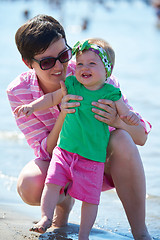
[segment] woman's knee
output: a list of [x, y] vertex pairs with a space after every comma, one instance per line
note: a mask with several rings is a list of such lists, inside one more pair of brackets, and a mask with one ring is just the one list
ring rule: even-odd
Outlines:
[[120, 129], [121, 130], [116, 130], [111, 133], [111, 135], [107, 151], [107, 160], [105, 166], [105, 173], [108, 173], [108, 171], [111, 175], [111, 171], [115, 170], [117, 171], [120, 167], [120, 169], [124, 168], [128, 169], [135, 168], [136, 166], [136, 164], [141, 164], [141, 160], [139, 152], [136, 145], [129, 134], [125, 131]]
[[17, 184], [17, 190], [19, 194], [23, 201], [30, 205], [39, 205], [40, 203], [41, 196], [44, 185], [44, 183], [46, 175], [47, 168], [42, 172], [39, 166], [38, 166], [33, 163], [28, 163], [21, 172], [18, 179]]
[[116, 177], [118, 180], [118, 176], [124, 176], [124, 175], [128, 177], [128, 173], [130, 175], [134, 174], [136, 175], [138, 171], [140, 173], [139, 174], [143, 176], [143, 167], [140, 155], [136, 145], [135, 144], [131, 137], [126, 131], [122, 130], [115, 130], [115, 131], [111, 133], [110, 143], [109, 143], [108, 147], [107, 160], [105, 166], [105, 173], [107, 174], [109, 173], [112, 177], [113, 179], [113, 176], [115, 181]]
[[41, 186], [34, 177], [27, 176], [21, 175], [18, 180], [17, 185], [17, 190], [20, 196], [24, 202], [30, 205], [39, 205], [40, 203], [41, 194], [43, 189], [43, 185], [41, 183]]
[[109, 144], [108, 147], [108, 151], [113, 154], [116, 155], [120, 156], [119, 157], [123, 156], [123, 158], [126, 157], [128, 158], [130, 155], [136, 153], [138, 151], [136, 145], [129, 134], [129, 133], [124, 130], [120, 129], [116, 130], [111, 133]]

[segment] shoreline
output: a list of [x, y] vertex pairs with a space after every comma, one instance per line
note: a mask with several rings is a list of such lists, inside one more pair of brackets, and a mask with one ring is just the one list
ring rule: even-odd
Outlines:
[[[33, 214], [31, 216], [31, 213], [27, 213], [20, 204], [0, 203], [0, 240], [13, 240], [11, 239], [18, 240], [36, 240], [40, 239], [57, 240], [55, 239], [64, 240], [77, 240], [78, 238], [78, 232], [79, 226], [78, 224], [70, 223], [65, 227], [55, 229], [53, 228], [48, 229], [47, 233], [41, 234], [33, 232], [30, 232], [29, 229], [34, 223]], [[95, 228], [93, 228], [91, 232], [90, 239], [95, 240], [102, 240], [106, 239], [111, 240], [117, 239], [121, 240], [128, 239], [128, 237], [102, 230]]]

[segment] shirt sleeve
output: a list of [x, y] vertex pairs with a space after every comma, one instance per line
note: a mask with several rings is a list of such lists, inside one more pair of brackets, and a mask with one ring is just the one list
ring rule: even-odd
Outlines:
[[[24, 114], [17, 118], [17, 116], [14, 116], [18, 127], [24, 135], [28, 143], [34, 151], [35, 156], [39, 159], [43, 160], [50, 161], [51, 157], [51, 155], [46, 151], [47, 143], [47, 137], [49, 133], [49, 131], [43, 123], [37, 118], [35, 114], [33, 114], [29, 117], [25, 117]], [[18, 95], [19, 94], [15, 94], [13, 90], [8, 88], [7, 91], [9, 102], [11, 106], [12, 112], [18, 106], [24, 104], [24, 103]]]
[[113, 101], [118, 101], [122, 96], [120, 89], [108, 84], [109, 90], [107, 91], [111, 93], [108, 95], [108, 97], [109, 99]]

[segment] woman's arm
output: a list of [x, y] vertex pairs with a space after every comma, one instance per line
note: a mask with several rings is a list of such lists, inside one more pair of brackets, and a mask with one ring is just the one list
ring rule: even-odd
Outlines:
[[[45, 111], [44, 114], [37, 117], [37, 115], [33, 114], [29, 117], [27, 118], [23, 115], [19, 117], [15, 116], [16, 123], [21, 132], [23, 133], [29, 145], [34, 151], [35, 156], [40, 159], [45, 160], [50, 160], [50, 155], [46, 150], [46, 145], [48, 133], [48, 130], [51, 123], [51, 121], [47, 121], [46, 120], [46, 114], [48, 114], [48, 111]], [[15, 108], [26, 103], [26, 99], [21, 93], [20, 95], [18, 89], [7, 88], [7, 92], [8, 98], [14, 115]], [[26, 88], [23, 88], [21, 92], [25, 92]], [[44, 121], [46, 121], [46, 123], [44, 125]]]
[[131, 136], [136, 145], [144, 145], [147, 139], [147, 134], [144, 127], [142, 123], [142, 121], [141, 120], [137, 126], [134, 126], [128, 125], [123, 121], [121, 120], [117, 112], [116, 105], [113, 101], [104, 99], [102, 99], [97, 102], [93, 102], [92, 105], [97, 107], [101, 109], [98, 109], [93, 107], [92, 110], [95, 114], [95, 118], [107, 124], [112, 127], [116, 128], [120, 128], [127, 131]]
[[58, 138], [66, 115], [67, 113], [71, 114], [75, 112], [75, 108], [81, 104], [78, 102], [74, 102], [68, 103], [69, 100], [82, 100], [82, 97], [74, 95], [65, 95], [62, 100], [61, 107], [62, 112], [60, 114], [56, 121], [56, 122], [53, 128], [49, 134], [47, 138], [47, 152], [50, 154], [52, 154], [52, 152], [57, 143]]
[[65, 114], [63, 114], [62, 111], [59, 115], [53, 128], [49, 134], [47, 138], [47, 149], [46, 147], [47, 152], [51, 155], [53, 150], [57, 144], [57, 142], [59, 135], [60, 132], [65, 118]]
[[67, 102], [70, 100], [82, 100], [82, 97], [74, 95], [67, 95], [67, 90], [65, 86], [64, 82], [61, 82], [61, 91], [63, 98], [62, 97], [61, 108], [61, 112], [53, 128], [49, 134], [47, 138], [47, 152], [50, 154], [52, 154], [52, 152], [57, 143], [58, 138], [66, 115], [67, 113], [71, 113], [75, 112], [75, 109], [73, 109], [81, 104], [78, 102]]
[[131, 125], [138, 125], [140, 121], [140, 120], [139, 116], [126, 105], [123, 100], [122, 97], [117, 101], [115, 101], [117, 111], [119, 116], [126, 124]]

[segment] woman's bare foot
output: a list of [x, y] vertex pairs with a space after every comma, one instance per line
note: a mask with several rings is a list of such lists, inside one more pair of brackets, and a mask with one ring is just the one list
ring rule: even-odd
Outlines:
[[134, 239], [137, 240], [153, 240], [153, 239], [150, 235], [146, 226], [145, 227], [145, 228], [143, 232], [144, 233], [139, 234], [136, 236], [134, 236]]
[[62, 227], [67, 225], [68, 221], [69, 214], [73, 206], [75, 201], [71, 196], [67, 195], [63, 201], [61, 203], [57, 204], [54, 214], [53, 220], [52, 222], [52, 226], [57, 228]]
[[51, 227], [52, 223], [52, 220], [47, 218], [48, 217], [43, 217], [40, 221], [31, 228], [30, 227], [29, 231], [33, 231], [39, 233], [43, 233], [41, 234], [45, 233], [48, 228]]
[[140, 238], [136, 238], [136, 240], [153, 240], [153, 238], [152, 237], [148, 235], [147, 236], [143, 235], [145, 236], [141, 236]]
[[136, 240], [153, 240], [153, 238], [149, 235], [144, 235], [139, 238], [136, 238]]

